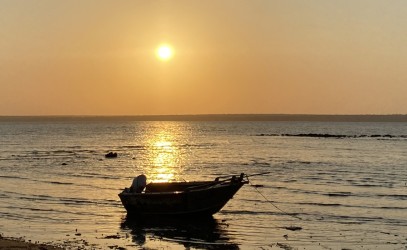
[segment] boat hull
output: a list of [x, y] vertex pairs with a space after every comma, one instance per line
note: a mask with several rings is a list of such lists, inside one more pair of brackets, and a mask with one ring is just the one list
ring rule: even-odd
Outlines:
[[221, 210], [224, 206], [245, 183], [244, 181], [231, 181], [229, 182], [213, 182], [213, 184], [208, 187], [180, 191], [166, 192], [136, 193], [132, 193], [125, 190], [119, 194], [119, 196], [129, 216], [210, 216]]

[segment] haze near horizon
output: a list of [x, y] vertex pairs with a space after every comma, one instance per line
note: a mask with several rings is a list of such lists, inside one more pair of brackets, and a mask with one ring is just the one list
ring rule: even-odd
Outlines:
[[407, 114], [407, 74], [405, 70], [407, 63], [407, 2], [399, 0], [395, 1], [364, 0], [350, 1], [298, 0], [276, 1], [119, 1], [96, 0], [80, 1], [26, 1], [0, 0], [0, 115], [161, 115], [196, 114]]

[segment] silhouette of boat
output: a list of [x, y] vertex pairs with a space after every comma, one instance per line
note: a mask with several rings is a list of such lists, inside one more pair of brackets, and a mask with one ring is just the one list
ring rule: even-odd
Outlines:
[[180, 216], [197, 217], [210, 216], [218, 212], [234, 195], [243, 185], [248, 183], [249, 181], [246, 175], [242, 173], [240, 176], [219, 177], [212, 181], [176, 182], [154, 183], [150, 183], [146, 185], [146, 177], [142, 175], [135, 178], [131, 187], [123, 190], [119, 195], [123, 205], [127, 211], [128, 216]]

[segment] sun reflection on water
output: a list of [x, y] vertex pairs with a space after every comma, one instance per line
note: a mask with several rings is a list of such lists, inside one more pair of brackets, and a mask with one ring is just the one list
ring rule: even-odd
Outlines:
[[145, 173], [151, 182], [163, 182], [179, 180], [183, 170], [182, 164], [184, 160], [185, 156], [182, 152], [179, 142], [185, 139], [182, 132], [183, 127], [172, 124], [164, 123], [157, 126], [153, 126], [146, 136], [146, 141], [148, 152], [148, 165], [144, 169]]

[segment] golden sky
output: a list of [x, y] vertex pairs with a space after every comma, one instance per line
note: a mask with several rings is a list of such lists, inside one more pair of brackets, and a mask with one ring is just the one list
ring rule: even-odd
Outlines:
[[[35, 1], [13, 0], [0, 0], [0, 115], [138, 115], [161, 114], [222, 114], [263, 113], [308, 114], [407, 114], [407, 0], [317, 0], [183, 1], [151, 1], [75, 0], [69, 1], [41, 0]], [[164, 43], [171, 46], [173, 55], [168, 61], [159, 60], [156, 55], [158, 46]]]

